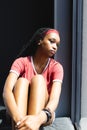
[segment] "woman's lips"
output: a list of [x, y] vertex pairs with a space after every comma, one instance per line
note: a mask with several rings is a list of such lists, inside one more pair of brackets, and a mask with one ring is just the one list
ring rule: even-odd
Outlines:
[[51, 54], [53, 54], [54, 56], [55, 52], [54, 50], [50, 50]]

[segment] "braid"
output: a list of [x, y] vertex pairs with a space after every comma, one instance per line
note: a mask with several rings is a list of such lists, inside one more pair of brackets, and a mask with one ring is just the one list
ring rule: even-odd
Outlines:
[[27, 44], [24, 45], [22, 49], [19, 53], [17, 57], [24, 56], [30, 56], [28, 55], [33, 56], [34, 55], [37, 49], [39, 41], [41, 40], [39, 39], [43, 39], [46, 34], [47, 31], [51, 29], [52, 28], [41, 28], [37, 30], [32, 37], [27, 43]]

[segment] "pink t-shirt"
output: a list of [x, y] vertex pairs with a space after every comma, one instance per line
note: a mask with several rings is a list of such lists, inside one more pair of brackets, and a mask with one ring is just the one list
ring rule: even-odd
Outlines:
[[[23, 77], [29, 80], [30, 82], [32, 78], [32, 77], [37, 74], [37, 73], [34, 66], [33, 62], [33, 58], [29, 56], [27, 57], [21, 57], [15, 60], [12, 65], [11, 68], [10, 72], [14, 72], [15, 73], [19, 76]], [[57, 81], [62, 82], [63, 78], [63, 69], [62, 65], [58, 62], [51, 58], [49, 58], [48, 62], [44, 69], [42, 73], [41, 73], [45, 79], [47, 84], [48, 93], [50, 93], [52, 84], [52, 82]]]

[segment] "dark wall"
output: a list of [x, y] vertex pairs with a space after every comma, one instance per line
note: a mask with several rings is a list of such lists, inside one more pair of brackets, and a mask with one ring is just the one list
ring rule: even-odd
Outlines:
[[1, 61], [0, 66], [0, 104], [4, 103], [3, 102], [2, 97], [2, 93], [5, 80], [10, 68], [11, 64], [12, 63], [14, 59], [17, 55], [23, 44], [31, 37], [35, 30], [39, 28], [40, 27], [53, 27], [54, 23], [54, 1], [52, 0], [31, 0], [33, 1], [25, 0], [12, 1], [8, 0], [2, 0], [4, 1], [0, 1], [0, 57]]

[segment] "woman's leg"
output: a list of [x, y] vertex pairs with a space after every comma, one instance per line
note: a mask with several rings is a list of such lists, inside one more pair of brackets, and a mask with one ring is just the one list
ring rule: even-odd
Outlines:
[[42, 75], [37, 75], [33, 77], [31, 81], [30, 88], [29, 101], [28, 114], [33, 115], [34, 115], [40, 112], [45, 106], [48, 100], [48, 94], [47, 90], [46, 83]]
[[[27, 109], [28, 97], [29, 85], [29, 81], [27, 79], [23, 78], [19, 78], [17, 81], [16, 85], [15, 85], [13, 93], [14, 93], [15, 100], [17, 104], [18, 108], [19, 109], [22, 116], [25, 116], [27, 113]], [[14, 125], [11, 126], [14, 127]], [[16, 129], [11, 129], [14, 130]], [[13, 122], [12, 124], [14, 124]]]

